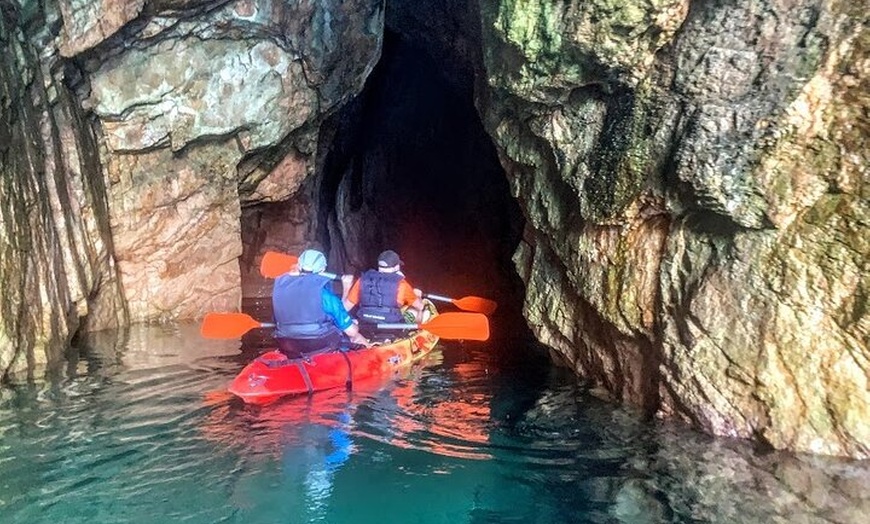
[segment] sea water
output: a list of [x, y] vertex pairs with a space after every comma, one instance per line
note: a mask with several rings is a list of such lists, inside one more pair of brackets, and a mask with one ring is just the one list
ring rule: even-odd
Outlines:
[[675, 422], [646, 420], [629, 407], [613, 405], [587, 393], [572, 374], [553, 368], [529, 342], [444, 343], [420, 364], [394, 376], [340, 390], [293, 398], [262, 408], [245, 406], [224, 391], [231, 378], [263, 348], [240, 346], [239, 341], [203, 341], [192, 324], [166, 327], [136, 327], [127, 333], [104, 333], [69, 351], [68, 360], [39, 379], [20, 380], [0, 391], [0, 522], [5, 523], [350, 523], [487, 523], [820, 522], [862, 523], [870, 513], [870, 464], [861, 462], [760, 451], [744, 442], [703, 436]]

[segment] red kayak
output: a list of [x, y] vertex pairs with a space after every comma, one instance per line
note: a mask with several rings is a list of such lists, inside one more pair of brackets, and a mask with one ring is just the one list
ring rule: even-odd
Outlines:
[[345, 351], [333, 350], [297, 359], [287, 359], [285, 355], [276, 350], [265, 353], [247, 365], [229, 386], [228, 390], [249, 404], [268, 404], [283, 396], [301, 394], [341, 387], [353, 388], [353, 382], [391, 374], [428, 354], [438, 342], [438, 337], [426, 331], [416, 331], [406, 338], [367, 348]]

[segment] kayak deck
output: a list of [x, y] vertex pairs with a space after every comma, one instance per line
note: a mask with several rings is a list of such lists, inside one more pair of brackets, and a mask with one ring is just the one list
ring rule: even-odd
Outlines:
[[300, 358], [289, 359], [282, 353], [276, 350], [265, 353], [247, 365], [231, 383], [228, 390], [249, 404], [268, 404], [284, 396], [310, 393], [340, 387], [353, 388], [353, 382], [393, 373], [428, 354], [438, 342], [438, 337], [426, 331], [417, 331], [407, 337], [384, 344], [355, 350], [341, 351], [337, 349]]

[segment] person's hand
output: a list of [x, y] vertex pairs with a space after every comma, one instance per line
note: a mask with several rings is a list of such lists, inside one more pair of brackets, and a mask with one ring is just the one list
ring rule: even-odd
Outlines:
[[352, 285], [354, 278], [354, 276], [350, 274], [343, 274], [345, 275], [341, 275], [341, 278], [342, 286], [348, 288]]
[[413, 291], [415, 295], [419, 298], [422, 298], [422, 290], [418, 289], [419, 288], [414, 288]]
[[372, 345], [371, 341], [362, 335], [358, 333], [357, 334], [352, 340], [353, 343], [365, 346], [366, 347], [371, 347]]

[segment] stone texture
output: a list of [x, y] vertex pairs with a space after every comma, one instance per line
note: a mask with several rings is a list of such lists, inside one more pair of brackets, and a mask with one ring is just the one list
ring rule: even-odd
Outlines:
[[[154, 7], [154, 14], [141, 29], [130, 28], [132, 44], [119, 49], [115, 40], [106, 41], [101, 54], [110, 57], [87, 61], [89, 89], [86, 105], [97, 115], [105, 138], [103, 158], [109, 180], [109, 204], [121, 277], [133, 320], [162, 320], [197, 316], [208, 310], [238, 308], [241, 293], [238, 257], [243, 254], [240, 221], [240, 205], [290, 200], [313, 171], [312, 151], [316, 148], [317, 122], [342, 101], [358, 91], [378, 56], [382, 18], [377, 2], [325, 3], [196, 2]], [[287, 242], [271, 242], [287, 250]]]
[[112, 251], [104, 184], [100, 171], [94, 135], [86, 123], [77, 99], [67, 88], [63, 70], [57, 67], [57, 57], [49, 51], [39, 50], [30, 42], [42, 42], [52, 38], [50, 33], [27, 34], [20, 28], [26, 26], [48, 31], [54, 13], [28, 13], [15, 5], [0, 2], [0, 290], [0, 378], [17, 373], [33, 373], [35, 367], [58, 360], [61, 351], [79, 328], [101, 329], [126, 323], [126, 312], [120, 292]]
[[[0, 280], [11, 290], [3, 295], [4, 318], [0, 336], [0, 374], [34, 366], [60, 356], [58, 351], [79, 329], [99, 329], [132, 321], [159, 321], [200, 316], [204, 311], [238, 308], [241, 294], [239, 258], [243, 251], [241, 216], [243, 206], [294, 201], [313, 172], [319, 122], [359, 91], [379, 56], [383, 32], [382, 1], [161, 0], [122, 2], [71, 0], [41, 3], [0, 0], [3, 92], [2, 115], [7, 135], [2, 142], [4, 188]], [[309, 231], [307, 224], [297, 224], [300, 231]]]
[[72, 0], [59, 0], [58, 4], [63, 18], [63, 29], [58, 47], [61, 55], [67, 57], [73, 56], [91, 48], [113, 35], [129, 22], [135, 19], [143, 10], [147, 0], [118, 1], [110, 0], [103, 0], [87, 2]]
[[868, 386], [870, 320], [866, 311], [868, 214], [865, 180], [868, 162], [867, 13], [848, 4], [798, 0], [706, 3], [644, 2], [639, 3], [510, 1], [481, 4], [486, 90], [479, 95], [483, 114], [529, 224], [514, 261], [527, 284], [525, 312], [535, 333], [594, 386], [653, 411], [680, 416], [713, 433], [753, 438], [777, 447], [857, 457], [870, 457], [870, 390]]
[[661, 500], [664, 493], [668, 506], [678, 521], [698, 521], [716, 523], [744, 522], [749, 523], [787, 522], [824, 523], [859, 523], [866, 519], [866, 512], [870, 507], [870, 497], [864, 488], [870, 479], [865, 463], [830, 458], [780, 453], [756, 453], [744, 444], [724, 439], [713, 441], [696, 440], [689, 435], [662, 431], [659, 436], [661, 444], [651, 456], [640, 455], [638, 461], [632, 461], [647, 493], [658, 495], [655, 500]]

